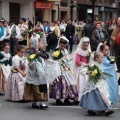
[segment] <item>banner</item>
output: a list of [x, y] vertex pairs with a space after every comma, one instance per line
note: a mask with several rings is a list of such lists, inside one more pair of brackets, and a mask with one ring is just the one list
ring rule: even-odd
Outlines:
[[52, 9], [52, 2], [36, 2], [38, 1], [34, 2], [34, 7], [38, 9]]

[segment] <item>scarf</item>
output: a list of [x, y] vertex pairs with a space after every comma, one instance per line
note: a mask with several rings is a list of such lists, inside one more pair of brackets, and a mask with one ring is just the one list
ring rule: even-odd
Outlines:
[[101, 28], [101, 30], [97, 30], [96, 28], [96, 31], [99, 37], [100, 42], [103, 42], [105, 39], [104, 33], [103, 32]]

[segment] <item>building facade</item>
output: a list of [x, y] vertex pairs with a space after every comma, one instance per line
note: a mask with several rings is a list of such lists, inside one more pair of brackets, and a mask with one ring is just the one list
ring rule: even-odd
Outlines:
[[[17, 23], [19, 18], [21, 17], [28, 18], [33, 21], [34, 21], [35, 24], [35, 21], [47, 21], [62, 20], [62, 19], [66, 20], [71, 18], [71, 13], [70, 4], [77, 4], [78, 7], [74, 7], [72, 12], [73, 20], [86, 20], [87, 18], [92, 16], [92, 2], [89, 0], [0, 0], [0, 18], [2, 18], [2, 17], [9, 21], [10, 20], [12, 19], [13, 20]], [[117, 17], [119, 14], [119, 8], [120, 0], [97, 0], [95, 3], [95, 15], [94, 15], [96, 19], [101, 19], [104, 21], [111, 19], [113, 17]]]

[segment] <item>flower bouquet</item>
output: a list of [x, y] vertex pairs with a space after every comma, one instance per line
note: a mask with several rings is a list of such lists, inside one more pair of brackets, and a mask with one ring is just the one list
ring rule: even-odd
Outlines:
[[76, 27], [76, 31], [81, 31], [81, 27]]
[[56, 49], [53, 54], [53, 56], [52, 54], [53, 59], [59, 59], [63, 57], [63, 55], [59, 49]]
[[107, 58], [110, 62], [110, 64], [114, 64], [116, 61], [116, 59], [114, 58], [109, 57], [111, 56], [107, 56]]
[[89, 66], [88, 68], [88, 72], [87, 73], [89, 76], [90, 80], [94, 82], [96, 84], [100, 79], [104, 79], [106, 75], [107, 76], [111, 77], [113, 76], [109, 74], [102, 71], [98, 68], [99, 67], [95, 65], [93, 66]]
[[36, 33], [40, 35], [40, 37], [43, 36], [43, 31], [39, 31]]

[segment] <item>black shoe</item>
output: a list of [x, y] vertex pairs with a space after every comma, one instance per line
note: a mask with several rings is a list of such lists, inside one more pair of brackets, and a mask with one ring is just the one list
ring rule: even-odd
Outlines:
[[47, 106], [43, 106], [42, 104], [38, 107], [41, 109], [47, 109], [49, 107], [46, 105]]
[[96, 113], [92, 110], [88, 110], [88, 113], [91, 115], [96, 115]]
[[59, 99], [56, 100], [56, 105], [64, 105], [64, 103]]
[[65, 99], [64, 102], [65, 105], [71, 105], [71, 102], [67, 99]]
[[105, 116], [108, 116], [114, 113], [114, 111], [112, 109], [111, 111], [107, 111], [105, 112]]
[[36, 103], [32, 103], [32, 107], [35, 108], [39, 108], [39, 107]]
[[75, 105], [79, 105], [79, 101], [74, 101], [73, 105], [74, 104]]

